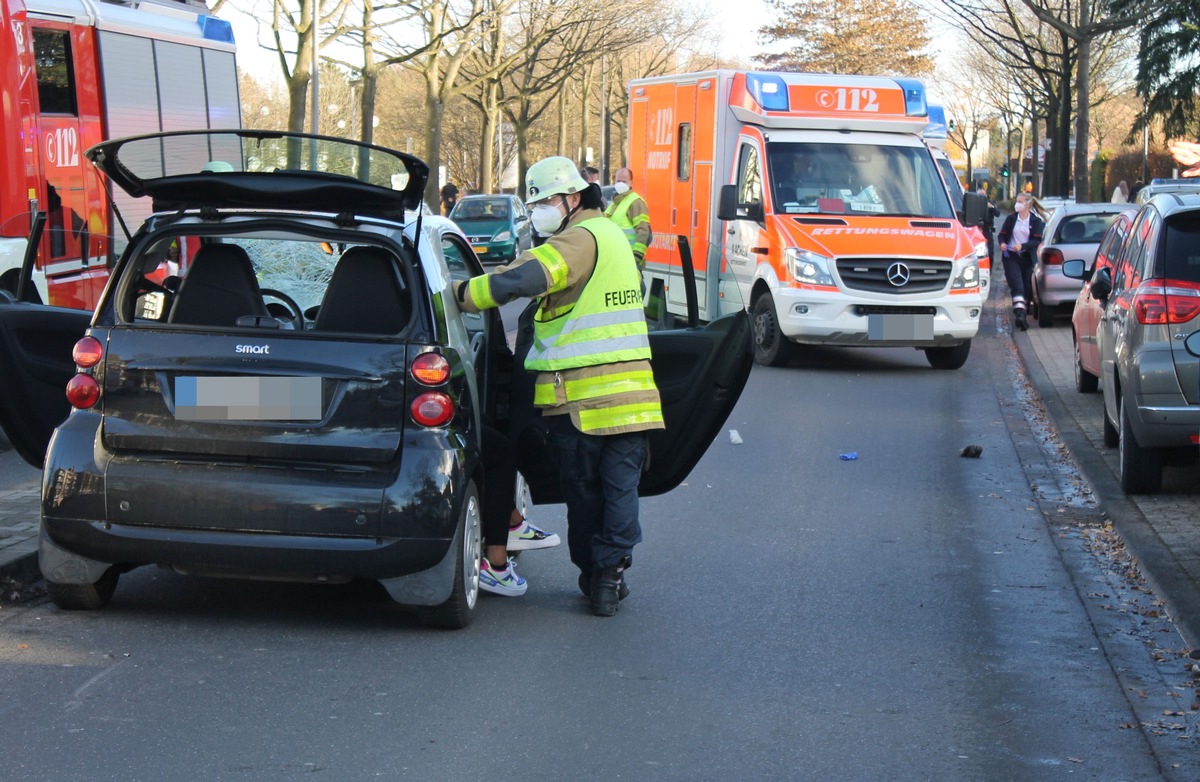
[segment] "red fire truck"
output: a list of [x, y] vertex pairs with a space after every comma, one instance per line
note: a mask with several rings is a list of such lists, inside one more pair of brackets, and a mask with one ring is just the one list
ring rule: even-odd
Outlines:
[[[132, 0], [120, 3], [97, 0], [0, 0], [0, 138], [0, 274], [0, 287], [15, 291], [33, 214], [41, 210], [47, 215], [33, 279], [43, 303], [79, 309], [91, 309], [107, 281], [109, 264], [124, 246], [124, 232], [113, 226], [103, 183], [82, 152], [107, 138], [170, 130], [240, 126], [239, 96], [232, 29], [228, 22], [209, 16], [205, 4], [194, 0]], [[111, 194], [124, 219], [139, 222], [149, 207], [118, 193]]]

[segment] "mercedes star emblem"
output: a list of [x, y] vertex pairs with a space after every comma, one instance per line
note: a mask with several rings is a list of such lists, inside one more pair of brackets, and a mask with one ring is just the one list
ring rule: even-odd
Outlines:
[[910, 279], [910, 270], [908, 266], [901, 262], [895, 262], [888, 267], [886, 274], [888, 282], [896, 287], [901, 287], [907, 284]]

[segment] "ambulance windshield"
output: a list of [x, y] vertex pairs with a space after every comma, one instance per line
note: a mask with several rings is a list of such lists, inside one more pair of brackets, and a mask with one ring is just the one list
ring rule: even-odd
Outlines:
[[777, 213], [809, 213], [917, 217], [953, 219], [954, 215], [941, 176], [928, 151], [923, 147], [906, 147], [871, 144], [842, 144], [799, 142], [771, 142], [768, 153], [774, 206]]

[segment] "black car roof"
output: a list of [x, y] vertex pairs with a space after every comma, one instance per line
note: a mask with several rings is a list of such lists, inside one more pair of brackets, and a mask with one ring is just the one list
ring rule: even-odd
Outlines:
[[430, 168], [417, 157], [389, 149], [340, 138], [270, 131], [236, 129], [163, 133], [110, 140], [90, 148], [85, 155], [119, 187], [133, 197], [151, 197], [157, 210], [210, 207], [290, 209], [370, 215], [402, 219], [405, 209], [419, 209]]

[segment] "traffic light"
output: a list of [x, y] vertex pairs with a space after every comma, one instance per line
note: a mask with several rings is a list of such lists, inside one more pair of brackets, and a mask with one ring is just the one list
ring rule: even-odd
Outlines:
[[1008, 178], [1010, 175], [1009, 166], [1006, 164], [1001, 167], [1001, 176], [1004, 178]]

